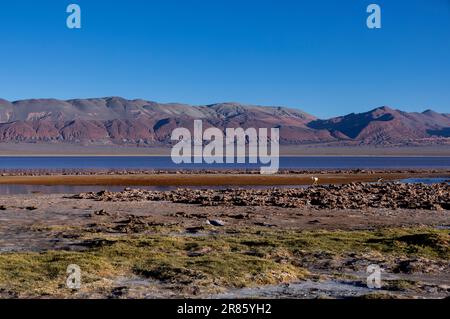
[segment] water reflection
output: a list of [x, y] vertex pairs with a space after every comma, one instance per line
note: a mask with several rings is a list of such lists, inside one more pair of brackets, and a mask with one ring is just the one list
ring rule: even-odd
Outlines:
[[448, 178], [435, 177], [437, 178], [409, 178], [401, 180], [400, 182], [405, 183], [413, 183], [411, 184], [417, 183], [421, 183], [430, 185], [431, 184], [437, 184], [447, 182], [449, 185], [450, 183], [450, 178], [446, 177]]

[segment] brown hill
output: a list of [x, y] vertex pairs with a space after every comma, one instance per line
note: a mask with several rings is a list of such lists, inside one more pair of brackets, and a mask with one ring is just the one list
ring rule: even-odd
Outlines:
[[224, 103], [201, 106], [194, 106], [173, 103], [165, 104], [141, 100], [128, 100], [116, 97], [92, 99], [79, 99], [64, 101], [52, 99], [37, 99], [12, 102], [0, 99], [0, 142], [62, 143], [140, 145], [169, 145], [172, 130], [177, 127], [192, 128], [194, 119], [202, 119], [205, 127], [215, 126], [224, 129], [228, 127], [280, 128], [281, 144], [347, 143], [352, 142], [371, 144], [404, 143], [434, 139], [442, 139], [447, 140], [450, 136], [450, 115], [441, 114], [428, 110], [422, 113], [408, 113], [386, 107], [378, 108], [366, 113], [348, 115], [327, 120], [322, 120], [301, 111], [282, 107], [266, 107], [233, 103]]
[[335, 136], [342, 139], [348, 139], [360, 141], [369, 144], [377, 144], [396, 143], [401, 142], [405, 143], [418, 140], [431, 138], [448, 137], [448, 131], [450, 127], [450, 116], [447, 114], [441, 114], [428, 110], [422, 113], [409, 113], [397, 110], [384, 106], [365, 113], [355, 114], [350, 114], [342, 117], [338, 117], [327, 120], [317, 120], [313, 121], [308, 124], [310, 128], [330, 131]]

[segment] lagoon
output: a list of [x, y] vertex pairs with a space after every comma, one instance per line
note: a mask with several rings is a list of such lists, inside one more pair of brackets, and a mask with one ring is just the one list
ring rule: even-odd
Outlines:
[[[103, 156], [46, 157], [42, 156], [38, 157], [29, 156], [31, 157], [0, 157], [0, 169], [4, 170], [13, 169], [129, 169], [166, 169], [170, 170], [187, 169], [258, 169], [262, 164], [236, 164], [175, 164], [170, 157], [164, 156]], [[394, 157], [338, 156], [303, 157], [296, 156], [280, 158], [280, 169], [399, 169], [450, 169], [450, 157]]]

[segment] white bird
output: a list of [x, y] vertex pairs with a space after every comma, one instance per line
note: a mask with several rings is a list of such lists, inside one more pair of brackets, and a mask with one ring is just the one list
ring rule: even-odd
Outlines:
[[319, 178], [317, 177], [313, 177], [315, 176], [311, 177], [312, 181], [313, 181], [313, 185], [317, 185], [319, 181]]
[[383, 182], [383, 178], [379, 178], [377, 181], [377, 183], [382, 183]]
[[223, 221], [219, 220], [207, 220], [206, 222], [207, 224], [212, 226], [221, 227], [225, 226], [225, 223]]

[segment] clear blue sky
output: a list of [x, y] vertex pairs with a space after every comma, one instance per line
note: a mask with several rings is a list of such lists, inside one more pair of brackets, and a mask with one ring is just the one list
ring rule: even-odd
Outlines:
[[[278, 0], [109, 0], [38, 0], [2, 1], [0, 7], [0, 97], [10, 100], [48, 97], [61, 98], [117, 96], [148, 99], [163, 102], [181, 102], [193, 104], [205, 104], [228, 101], [266, 105], [280, 105], [298, 108], [321, 117], [327, 117], [345, 113], [366, 111], [377, 106], [388, 105], [409, 111], [422, 111], [428, 107], [441, 112], [450, 112], [450, 0], [389, 0], [385, 1], [333, 0], [324, 1]], [[366, 6], [376, 2], [382, 6], [382, 30], [369, 30], [366, 26]], [[76, 3], [82, 7], [82, 30], [69, 30], [66, 26], [66, 5]]]

